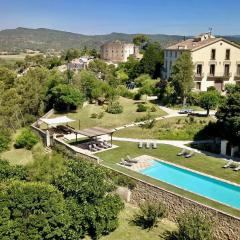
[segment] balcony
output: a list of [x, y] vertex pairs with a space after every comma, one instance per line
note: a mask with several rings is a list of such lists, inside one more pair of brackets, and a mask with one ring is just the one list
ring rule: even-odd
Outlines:
[[195, 81], [201, 81], [204, 77], [204, 73], [195, 73]]
[[235, 73], [234, 78], [235, 81], [240, 81], [240, 73]]
[[208, 73], [208, 80], [210, 81], [214, 81], [219, 80], [228, 81], [229, 79], [232, 75], [232, 73], [227, 73], [221, 72], [223, 73], [216, 73], [214, 74]]

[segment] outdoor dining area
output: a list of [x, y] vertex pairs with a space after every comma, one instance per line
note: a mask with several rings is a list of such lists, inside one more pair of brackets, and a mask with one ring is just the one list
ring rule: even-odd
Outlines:
[[[68, 144], [78, 148], [92, 152], [96, 152], [109, 149], [113, 147], [112, 142], [112, 135], [116, 131], [112, 129], [108, 129], [100, 127], [95, 127], [78, 130], [68, 124], [77, 121], [66, 116], [60, 116], [62, 117], [50, 118], [43, 118], [39, 119], [39, 124], [44, 124], [48, 127], [45, 128], [46, 134], [47, 142], [50, 142], [50, 138], [53, 137], [63, 140]], [[110, 144], [106, 139], [110, 140]]]

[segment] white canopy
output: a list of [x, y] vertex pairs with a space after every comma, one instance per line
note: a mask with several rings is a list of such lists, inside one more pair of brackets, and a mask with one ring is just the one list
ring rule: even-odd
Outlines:
[[66, 116], [61, 116], [63, 117], [49, 118], [42, 118], [39, 120], [47, 124], [48, 125], [56, 125], [54, 126], [64, 124], [75, 121], [76, 120], [71, 119]]

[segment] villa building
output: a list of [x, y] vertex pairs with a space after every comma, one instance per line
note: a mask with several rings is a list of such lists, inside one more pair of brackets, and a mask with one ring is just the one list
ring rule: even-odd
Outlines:
[[116, 40], [117, 41], [113, 41], [103, 44], [101, 47], [101, 59], [115, 63], [122, 62], [126, 62], [129, 56], [133, 56], [138, 59], [142, 58], [141, 57], [141, 54], [139, 54], [139, 48], [133, 44], [131, 43], [127, 43]]
[[214, 37], [211, 33], [204, 33], [192, 39], [188, 39], [171, 46], [165, 49], [164, 54], [164, 75], [165, 79], [169, 79], [171, 75], [171, 68], [174, 63], [181, 55], [185, 51], [189, 51], [191, 54], [193, 62], [195, 66], [195, 74], [194, 78], [195, 82], [195, 89], [201, 91], [206, 91], [208, 87], [215, 86], [217, 90], [224, 91], [225, 84], [230, 83], [237, 84], [235, 83], [240, 83], [240, 46], [234, 43], [223, 38], [218, 38]]

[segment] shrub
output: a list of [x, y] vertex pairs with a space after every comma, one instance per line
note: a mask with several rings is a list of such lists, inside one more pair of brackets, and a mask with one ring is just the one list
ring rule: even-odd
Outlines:
[[99, 118], [97, 119], [99, 119], [103, 118], [104, 114], [104, 112], [100, 112], [97, 117]]
[[137, 112], [146, 112], [148, 108], [146, 105], [140, 103], [140, 104], [137, 105]]
[[167, 216], [166, 207], [163, 203], [159, 202], [155, 203], [150, 202], [146, 202], [141, 204], [140, 205], [140, 212], [136, 214], [133, 221], [136, 225], [140, 226], [145, 229], [147, 228], [150, 229], [157, 226], [158, 222], [163, 218]]
[[141, 98], [141, 94], [140, 93], [136, 93], [134, 97], [134, 100], [140, 100]]
[[178, 229], [179, 230], [171, 233], [168, 239], [179, 239], [198, 240], [210, 240], [214, 239], [213, 236], [213, 224], [212, 222], [207, 215], [204, 215], [200, 213], [196, 212], [189, 212], [180, 216], [177, 221]]
[[157, 110], [158, 109], [154, 106], [152, 106], [150, 110], [152, 111], [150, 112], [156, 112]]
[[98, 114], [96, 113], [92, 113], [91, 116], [91, 118], [97, 118], [98, 116]]
[[0, 132], [0, 152], [2, 152], [8, 149], [10, 142], [11, 141], [10, 136], [9, 136], [6, 134]]
[[109, 113], [114, 114], [119, 114], [123, 112], [123, 108], [120, 104], [120, 103], [116, 101], [117, 102], [110, 102], [108, 106], [106, 111]]
[[12, 166], [6, 161], [0, 159], [0, 181], [12, 179], [17, 180], [25, 180], [27, 176], [27, 174], [26, 169], [22, 166]]
[[15, 143], [15, 148], [25, 148], [29, 150], [32, 149], [33, 146], [38, 142], [38, 138], [33, 132], [28, 129], [23, 129], [20, 134], [20, 135], [17, 136]]

